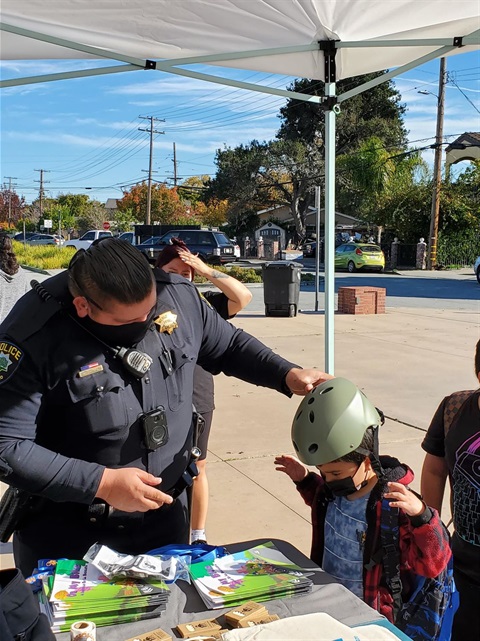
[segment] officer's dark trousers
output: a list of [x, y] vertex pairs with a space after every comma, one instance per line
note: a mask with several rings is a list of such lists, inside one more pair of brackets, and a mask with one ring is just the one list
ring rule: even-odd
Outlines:
[[97, 518], [93, 521], [87, 506], [72, 504], [50, 504], [14, 535], [13, 543], [15, 563], [26, 577], [31, 575], [39, 559], [56, 559], [61, 558], [82, 559], [89, 547], [95, 542], [99, 542], [119, 552], [133, 554], [145, 553], [150, 550], [167, 544], [178, 543], [188, 543], [189, 531], [189, 520], [186, 491], [171, 506], [167, 506], [142, 514], [138, 513], [130, 514], [114, 512], [108, 519]]

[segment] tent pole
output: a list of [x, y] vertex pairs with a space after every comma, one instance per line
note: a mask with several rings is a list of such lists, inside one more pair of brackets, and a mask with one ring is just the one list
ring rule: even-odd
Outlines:
[[335, 57], [337, 49], [335, 40], [319, 41], [320, 49], [324, 52], [325, 72], [325, 138], [324, 142], [325, 152], [325, 246], [325, 372], [334, 375], [334, 307], [335, 281], [334, 266], [335, 238], [334, 234], [335, 226], [335, 137], [336, 115], [339, 111], [336, 94], [336, 70]]
[[[335, 143], [336, 109], [330, 108], [325, 113], [325, 372], [334, 375], [334, 347], [335, 281], [334, 264], [335, 242]], [[336, 87], [334, 82], [325, 84], [325, 97], [335, 96]]]

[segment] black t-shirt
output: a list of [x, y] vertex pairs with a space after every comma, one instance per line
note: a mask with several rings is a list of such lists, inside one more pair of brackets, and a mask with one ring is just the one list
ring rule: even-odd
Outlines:
[[453, 504], [453, 515], [455, 531], [452, 541], [455, 566], [476, 583], [480, 584], [480, 410], [479, 406], [480, 390], [469, 396], [455, 415], [446, 437], [444, 433], [444, 414], [449, 396], [444, 399], [435, 413], [422, 446], [424, 450], [433, 455], [446, 459], [452, 486]]
[[[205, 371], [202, 367], [197, 365], [194, 371], [194, 381], [193, 402], [197, 411], [203, 413], [214, 411], [214, 382], [213, 377], [210, 373]], [[222, 292], [207, 290], [202, 295], [217, 312], [220, 316], [226, 320], [234, 317], [229, 315], [228, 308], [228, 297]]]

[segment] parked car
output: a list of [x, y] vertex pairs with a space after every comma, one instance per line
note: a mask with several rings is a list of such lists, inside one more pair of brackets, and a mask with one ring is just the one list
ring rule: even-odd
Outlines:
[[361, 269], [382, 272], [385, 265], [385, 257], [382, 250], [378, 245], [363, 243], [346, 243], [338, 247], [335, 252], [335, 268], [346, 269], [351, 273]]
[[477, 281], [480, 285], [480, 255], [476, 260], [473, 267], [475, 273], [477, 278]]
[[64, 244], [64, 240], [62, 236], [55, 234], [43, 234], [38, 233], [26, 239], [26, 243], [30, 245], [52, 245], [61, 246]]
[[169, 244], [172, 238], [178, 238], [184, 241], [188, 248], [194, 253], [198, 254], [201, 259], [210, 264], [221, 264], [233, 261], [237, 259], [235, 255], [235, 247], [223, 232], [195, 229], [176, 229], [168, 232], [160, 237], [153, 237], [137, 246], [137, 248], [145, 254], [150, 262], [155, 262], [158, 255], [165, 245]]
[[76, 249], [88, 249], [93, 242], [99, 238], [108, 237], [112, 237], [112, 232], [105, 230], [90, 230], [83, 235], [80, 239], [66, 241], [65, 246], [68, 247], [72, 247]]
[[133, 232], [124, 232], [117, 237], [120, 239], [125, 240], [131, 244], [136, 246], [136, 242], [135, 233]]
[[13, 236], [13, 240], [20, 242], [27, 241], [32, 237], [37, 235], [37, 232], [26, 232], [25, 234], [25, 238], [23, 232], [19, 233], [18, 233]]

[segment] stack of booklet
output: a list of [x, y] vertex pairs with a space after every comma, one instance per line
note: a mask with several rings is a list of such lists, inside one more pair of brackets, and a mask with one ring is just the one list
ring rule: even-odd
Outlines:
[[157, 617], [165, 610], [170, 592], [168, 587], [162, 580], [151, 578], [132, 578], [108, 579], [93, 564], [83, 560], [58, 560], [54, 574], [43, 579], [42, 589], [38, 594], [41, 611], [46, 614], [54, 632], [69, 631], [72, 623], [82, 619], [94, 622], [98, 626], [117, 624]]
[[312, 589], [312, 582], [300, 567], [296, 565], [279, 551], [271, 541], [259, 546], [209, 561], [202, 561], [191, 565], [190, 574], [193, 582], [203, 601], [209, 609], [215, 609], [233, 606], [252, 600], [257, 602], [307, 593]]

